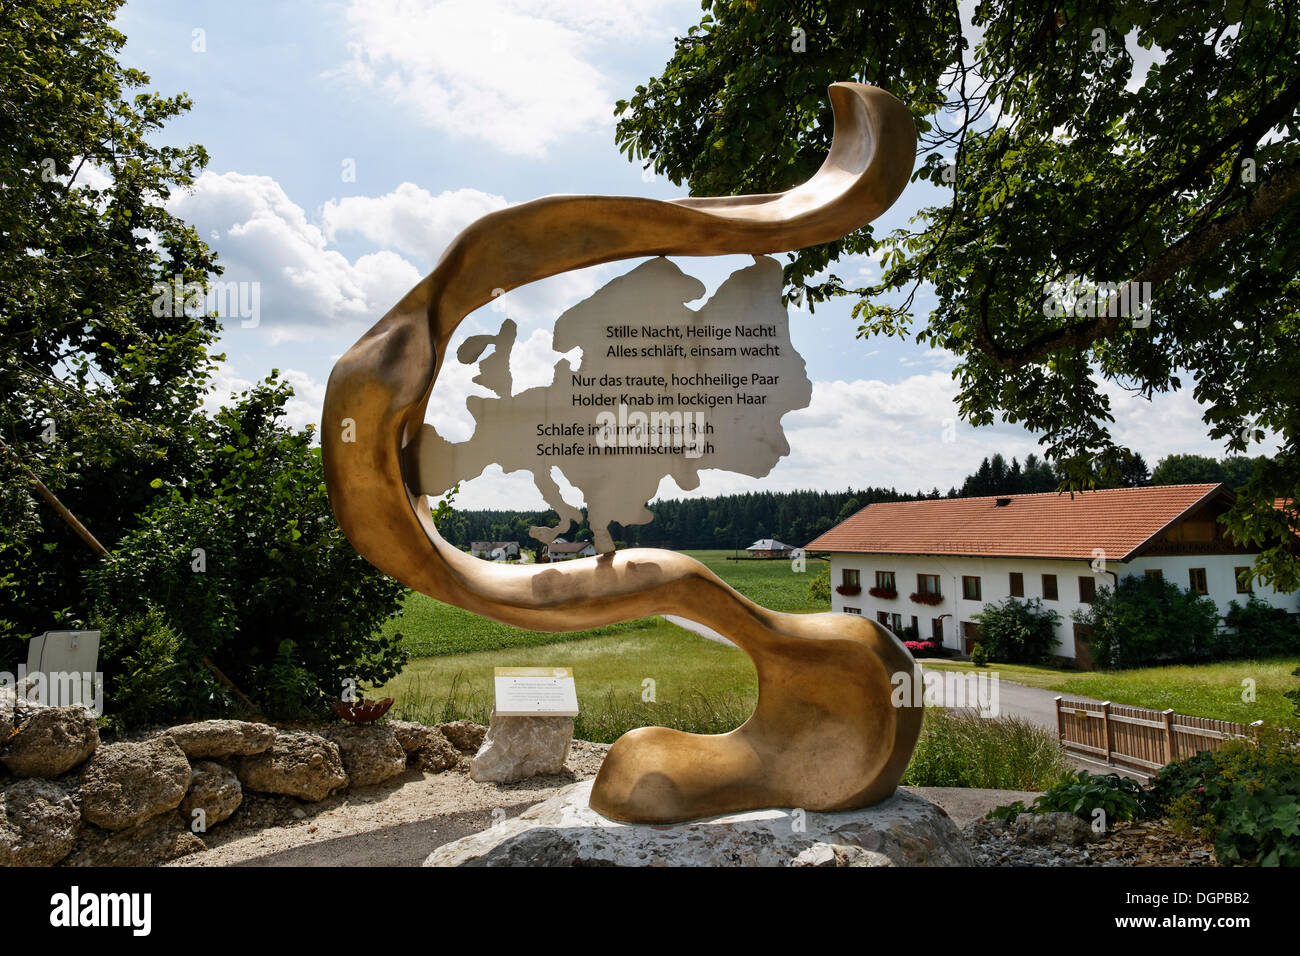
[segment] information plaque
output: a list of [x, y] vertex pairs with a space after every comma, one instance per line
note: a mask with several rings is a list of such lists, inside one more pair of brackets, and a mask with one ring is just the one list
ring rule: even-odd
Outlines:
[[575, 680], [571, 668], [523, 667], [495, 667], [494, 671], [495, 689], [495, 716], [577, 716], [578, 710]]

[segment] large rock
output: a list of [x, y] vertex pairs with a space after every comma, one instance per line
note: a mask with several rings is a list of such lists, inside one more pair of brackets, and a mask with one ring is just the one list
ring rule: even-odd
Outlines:
[[973, 858], [956, 825], [939, 807], [919, 797], [901, 790], [880, 804], [862, 810], [827, 813], [780, 810], [753, 811], [674, 825], [625, 824], [609, 820], [589, 808], [592, 780], [567, 786], [554, 797], [498, 825], [440, 847], [426, 859], [424, 866], [789, 866], [970, 866]]
[[84, 762], [99, 745], [99, 737], [95, 719], [79, 706], [38, 708], [25, 718], [8, 740], [8, 747], [0, 759], [16, 777], [56, 778]]
[[1089, 823], [1071, 813], [1065, 812], [1048, 812], [1044, 813], [1027, 813], [1018, 815], [1010, 829], [1012, 839], [1018, 844], [1043, 846], [1054, 845], [1077, 846], [1100, 839], [1101, 834], [1093, 830]]
[[483, 726], [462, 718], [462, 720], [440, 724], [436, 727], [450, 743], [459, 751], [466, 753], [474, 753], [481, 747], [488, 728]]
[[251, 755], [264, 752], [272, 746], [276, 735], [275, 728], [265, 724], [233, 720], [209, 720], [177, 726], [164, 732], [174, 740], [191, 760], [216, 759]]
[[243, 793], [239, 780], [232, 770], [218, 763], [210, 761], [198, 761], [191, 770], [189, 789], [179, 807], [183, 820], [193, 829], [192, 823], [196, 820], [195, 811], [203, 810], [201, 832], [229, 818], [242, 805]]
[[305, 732], [279, 732], [270, 750], [255, 755], [242, 757], [238, 769], [239, 780], [245, 789], [265, 793], [290, 795], [311, 802], [321, 801], [335, 790], [347, 785], [348, 779], [342, 763], [338, 746], [320, 736]]
[[539, 775], [550, 775], [562, 773], [572, 740], [574, 723], [572, 717], [498, 716], [494, 714], [482, 745], [471, 764], [471, 777], [480, 782], [509, 783]]
[[137, 867], [152, 866], [207, 849], [206, 844], [175, 814], [165, 814], [151, 819], [138, 826], [115, 832], [89, 828], [83, 835], [79, 847], [67, 861], [67, 865], [77, 867]]
[[461, 754], [437, 728], [412, 722], [391, 721], [386, 725], [393, 729], [399, 743], [407, 754], [408, 762], [427, 772], [438, 772], [458, 766]]
[[152, 817], [175, 809], [182, 801], [190, 785], [190, 766], [182, 750], [170, 737], [162, 736], [141, 742], [111, 744], [99, 748], [82, 771], [82, 815], [86, 821], [108, 830], [121, 830], [136, 826]]
[[81, 815], [70, 795], [57, 784], [48, 780], [26, 779], [15, 783], [0, 792], [0, 866], [51, 866], [66, 857], [74, 846]]
[[394, 730], [386, 725], [331, 728], [325, 735], [338, 746], [350, 788], [375, 785], [406, 772], [407, 755]]

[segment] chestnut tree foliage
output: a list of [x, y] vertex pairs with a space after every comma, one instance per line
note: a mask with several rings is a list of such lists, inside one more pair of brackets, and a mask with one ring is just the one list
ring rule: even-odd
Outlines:
[[[404, 589], [357, 556], [332, 518], [311, 433], [282, 424], [289, 386], [272, 377], [213, 414], [206, 409], [220, 317], [180, 302], [159, 309], [158, 284], [190, 284], [197, 293], [221, 267], [193, 228], [167, 211], [168, 196], [191, 185], [208, 160], [201, 146], [156, 145], [161, 128], [192, 106], [187, 96], [148, 92], [149, 76], [120, 65], [116, 57], [126, 38], [111, 25], [121, 0], [0, 0], [0, 670], [11, 670], [26, 659], [26, 640], [40, 631], [101, 624], [108, 714], [138, 721], [222, 711], [232, 700], [218, 670], [268, 714], [306, 711], [339, 694], [343, 678], [382, 682], [405, 660], [397, 639], [378, 634], [381, 623], [397, 610]], [[110, 553], [101, 557], [41, 495], [33, 479], [47, 487]]]
[[[617, 143], [628, 156], [702, 196], [781, 191], [811, 177], [826, 154], [833, 125], [825, 89], [834, 80], [857, 80], [887, 89], [912, 109], [921, 143], [914, 179], [944, 191], [905, 228], [885, 236], [868, 226], [841, 240], [792, 253], [785, 268], [789, 294], [815, 304], [836, 296], [852, 296], [860, 336], [897, 335], [958, 354], [959, 412], [974, 426], [1005, 419], [1034, 431], [1072, 489], [1115, 481], [1132, 454], [1114, 440], [1108, 386], [1147, 396], [1188, 387], [1203, 406], [1207, 433], [1230, 454], [1256, 453], [1265, 437], [1279, 437], [1279, 452], [1260, 461], [1224, 520], [1231, 536], [1263, 552], [1255, 571], [1285, 589], [1300, 587], [1297, 493], [1300, 488], [1300, 187], [1300, 4], [1293, 0], [1073, 2], [978, 2], [965, 33], [956, 2], [921, 0], [906, 4], [704, 0], [701, 22], [680, 39], [665, 69], [618, 104]], [[1072, 278], [1085, 293], [1099, 283], [1152, 283], [1151, 321], [1082, 307], [1046, 308], [1045, 291]], [[880, 255], [884, 272], [876, 285], [855, 287], [834, 274], [835, 263], [855, 253]], [[920, 288], [933, 290], [933, 308], [915, 306]], [[1133, 51], [1154, 62], [1144, 73]]]

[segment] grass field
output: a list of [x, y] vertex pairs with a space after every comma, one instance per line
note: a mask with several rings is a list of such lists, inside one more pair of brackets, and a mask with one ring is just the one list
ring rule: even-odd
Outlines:
[[[715, 733], [735, 728], [751, 713], [756, 697], [755, 671], [747, 656], [737, 649], [702, 639], [656, 617], [570, 633], [539, 633], [506, 626], [415, 593], [408, 595], [402, 617], [388, 623], [389, 633], [400, 631], [413, 658], [401, 675], [373, 692], [395, 697], [394, 717], [432, 722], [468, 717], [485, 723], [491, 708], [493, 666], [573, 666], [582, 712], [575, 731], [582, 740], [611, 741], [630, 728], [648, 725], [670, 726], [694, 732]], [[1246, 723], [1261, 719], [1271, 726], [1300, 727], [1284, 692], [1300, 685], [1291, 674], [1300, 658], [1283, 658], [1113, 672], [1078, 672], [1018, 665], [995, 665], [1004, 679], [1065, 693]], [[732, 561], [728, 551], [689, 552], [748, 598], [775, 610], [800, 613], [828, 610], [808, 597], [808, 584], [824, 563], [810, 561], [804, 573], [795, 573], [788, 561]], [[926, 659], [926, 668], [966, 670], [970, 663]], [[1242, 700], [1245, 679], [1254, 680], [1255, 701]], [[643, 700], [647, 679], [653, 681], [654, 701]]]
[[[384, 634], [402, 633], [407, 651], [415, 658], [522, 647], [535, 647], [590, 638], [614, 636], [643, 630], [659, 623], [660, 618], [646, 618], [583, 631], [559, 633], [534, 632], [498, 623], [415, 592], [410, 592], [405, 600], [402, 616], [385, 623]], [[808, 595], [808, 584], [826, 562], [809, 560], [804, 573], [794, 573], [789, 561], [726, 560], [733, 552], [719, 551], [689, 552], [749, 599], [774, 610], [792, 612], [829, 611], [829, 604], [813, 602]]]
[[[1291, 673], [1300, 663], [1300, 657], [1290, 657], [1145, 668], [1122, 671], [1075, 672], [1043, 667], [999, 664], [990, 666], [1004, 679], [1050, 690], [1160, 710], [1173, 709], [1176, 713], [1247, 723], [1263, 719], [1267, 725], [1300, 729], [1300, 717], [1294, 714], [1292, 702], [1282, 694], [1300, 687], [1300, 681]], [[926, 669], [972, 670], [970, 663], [926, 658]], [[1242, 681], [1253, 681], [1254, 701], [1242, 699], [1249, 686]]]

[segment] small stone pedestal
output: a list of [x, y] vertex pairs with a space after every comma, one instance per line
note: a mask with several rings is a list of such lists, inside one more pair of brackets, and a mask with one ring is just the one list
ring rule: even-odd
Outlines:
[[592, 780], [565, 787], [556, 796], [486, 830], [442, 846], [426, 859], [424, 866], [971, 866], [974, 860], [958, 828], [942, 809], [911, 793], [900, 791], [884, 802], [863, 810], [823, 813], [784, 810], [760, 810], [671, 825], [623, 824], [603, 817], [588, 807]]
[[551, 775], [563, 772], [573, 736], [574, 724], [572, 717], [512, 716], [499, 716], [494, 713], [482, 745], [472, 760], [470, 774], [473, 779], [480, 782], [509, 783], [539, 775]]

